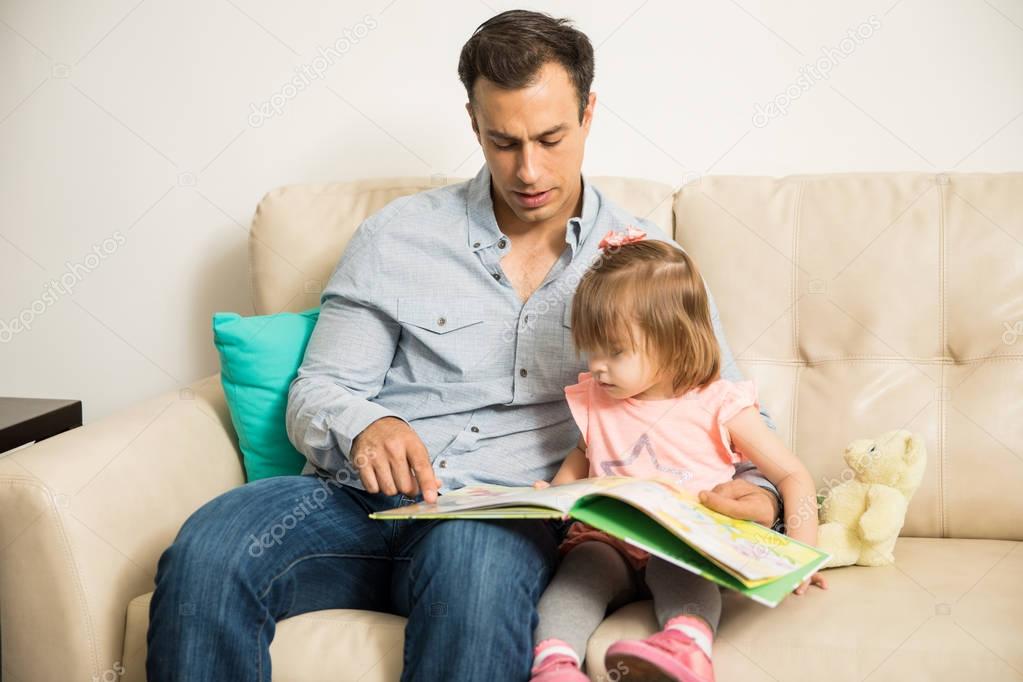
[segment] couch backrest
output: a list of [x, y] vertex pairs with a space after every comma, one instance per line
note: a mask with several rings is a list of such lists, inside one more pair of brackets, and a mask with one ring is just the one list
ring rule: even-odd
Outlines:
[[[418, 192], [449, 184], [464, 182], [464, 178], [420, 178], [385, 178], [319, 185], [296, 185], [283, 187], [269, 192], [258, 205], [253, 221], [250, 240], [250, 271], [254, 308], [257, 314], [304, 310], [318, 305], [320, 295], [351, 236], [362, 221], [393, 200]], [[609, 177], [596, 177], [591, 180], [611, 199], [635, 214], [652, 220], [670, 234], [673, 228], [672, 203], [674, 192], [668, 185], [640, 179]]]
[[764, 402], [778, 419], [779, 429], [822, 487], [850, 477], [840, 455], [848, 441], [902, 428], [922, 434], [929, 456], [925, 478], [911, 505], [903, 535], [1023, 539], [1023, 199], [1023, 174], [973, 175], [904, 173], [801, 176], [778, 179], [750, 177], [708, 177], [682, 188], [675, 200], [676, 240], [695, 255], [719, 303], [722, 320], [742, 369], [759, 383]]
[[[822, 490], [850, 476], [840, 455], [848, 441], [902, 428], [921, 433], [928, 448], [927, 474], [913, 501], [902, 534], [907, 536], [1023, 539], [1023, 229], [1023, 174], [901, 174], [802, 175], [784, 178], [708, 176], [673, 193], [668, 185], [626, 178], [593, 178], [605, 193], [634, 214], [650, 218], [670, 232], [696, 258], [718, 302], [728, 339], [743, 372], [757, 381], [763, 402], [774, 415], [782, 438], [807, 465]], [[393, 199], [439, 185], [425, 177], [286, 187], [269, 193], [258, 206], [250, 242], [254, 304], [258, 314], [312, 307], [358, 223]]]

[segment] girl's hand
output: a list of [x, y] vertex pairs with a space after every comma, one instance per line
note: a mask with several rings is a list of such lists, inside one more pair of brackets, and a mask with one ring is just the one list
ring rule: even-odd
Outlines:
[[800, 584], [793, 592], [795, 595], [801, 595], [805, 593], [810, 585], [812, 584], [816, 585], [822, 589], [827, 589], [827, 585], [823, 576], [818, 572], [816, 572]]
[[538, 480], [534, 482], [533, 487], [536, 489], [542, 489], [550, 487], [550, 483], [546, 481], [542, 480]]

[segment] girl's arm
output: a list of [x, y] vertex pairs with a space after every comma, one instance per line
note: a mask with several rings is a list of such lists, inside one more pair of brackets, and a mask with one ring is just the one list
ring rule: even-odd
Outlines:
[[549, 484], [541, 481], [534, 483], [534, 487], [547, 487], [547, 485], [556, 485], [576, 481], [587, 477], [589, 472], [589, 464], [585, 454], [586, 448], [586, 444], [581, 436], [575, 448], [568, 454], [556, 475]]
[[777, 487], [782, 496], [785, 518], [786, 534], [793, 538], [812, 545], [816, 545], [818, 523], [816, 493], [813, 480], [803, 463], [788, 449], [780, 438], [765, 425], [760, 415], [754, 407], [746, 407], [725, 424], [735, 448], [752, 461], [763, 474]]
[[[766, 426], [755, 407], [746, 407], [725, 424], [735, 448], [753, 462], [757, 467], [779, 490], [782, 496], [787, 536], [816, 547], [818, 540], [818, 518], [816, 494], [813, 479], [804, 465], [785, 445], [777, 435]], [[811, 582], [826, 590], [827, 585], [820, 573], [815, 573], [794, 590], [798, 594], [803, 594]]]

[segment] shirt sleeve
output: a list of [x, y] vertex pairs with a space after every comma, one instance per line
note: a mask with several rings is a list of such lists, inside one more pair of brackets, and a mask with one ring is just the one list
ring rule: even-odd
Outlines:
[[373, 215], [356, 230], [321, 295], [319, 317], [311, 335], [302, 364], [289, 388], [285, 428], [292, 444], [314, 465], [328, 472], [338, 471], [350, 453], [354, 439], [371, 423], [383, 417], [402, 417], [374, 402], [393, 359], [401, 328], [394, 319], [393, 305], [381, 299], [373, 283], [380, 276], [382, 259], [374, 239]]
[[722, 398], [718, 413], [718, 420], [722, 424], [730, 420], [747, 407], [759, 407], [758, 395], [755, 383], [751, 379], [738, 382], [730, 382]]
[[579, 374], [577, 384], [565, 387], [565, 394], [567, 403], [584, 440], [588, 445], [589, 441], [588, 429], [591, 400], [592, 377], [588, 371]]
[[[717, 411], [716, 420], [722, 440], [731, 451], [735, 452], [731, 442], [729, 431], [726, 424], [748, 406], [758, 408], [757, 390], [753, 381], [730, 382], [722, 379], [723, 388], [722, 393]], [[736, 452], [733, 462], [737, 462], [741, 459], [749, 459]]]

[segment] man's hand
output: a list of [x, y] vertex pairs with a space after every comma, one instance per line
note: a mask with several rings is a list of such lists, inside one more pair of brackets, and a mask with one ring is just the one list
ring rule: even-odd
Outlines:
[[710, 509], [734, 518], [752, 521], [769, 528], [773, 526], [778, 514], [778, 500], [772, 493], [763, 488], [742, 479], [734, 479], [715, 486], [711, 491], [699, 491], [699, 501]]
[[436, 503], [438, 485], [432, 469], [427, 449], [415, 431], [403, 420], [393, 417], [384, 417], [373, 422], [355, 438], [350, 459], [357, 469], [365, 489], [371, 493], [382, 492], [387, 495], [401, 494], [412, 496], [422, 492], [425, 502]]

